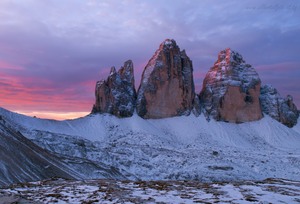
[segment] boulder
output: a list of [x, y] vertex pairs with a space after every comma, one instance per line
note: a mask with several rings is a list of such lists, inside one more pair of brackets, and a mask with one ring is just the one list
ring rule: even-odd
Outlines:
[[140, 86], [139, 87], [137, 97], [137, 114], [143, 118], [164, 118], [176, 116], [187, 115], [190, 113], [193, 108], [193, 103], [195, 96], [194, 90], [193, 71], [192, 61], [190, 60], [185, 51], [181, 51], [174, 40], [167, 39], [160, 44], [159, 48], [155, 53], [146, 66], [143, 72]]
[[212, 66], [206, 75], [203, 83], [203, 87], [200, 93], [200, 101], [202, 108], [202, 110], [208, 119], [213, 118], [219, 121], [223, 121], [235, 123], [240, 123], [258, 120], [263, 117], [259, 99], [260, 93], [261, 80], [253, 67], [245, 62], [242, 56], [238, 53], [228, 48], [219, 53], [218, 58], [213, 67]]
[[106, 80], [102, 80], [97, 82], [95, 92], [96, 101], [93, 107], [92, 113], [109, 113], [114, 115], [118, 117], [128, 117], [132, 116], [135, 108], [136, 94], [134, 83], [134, 73], [133, 64], [131, 60], [129, 60], [124, 63], [124, 66], [120, 68], [117, 73], [115, 67], [111, 68], [110, 74]]
[[289, 127], [292, 127], [297, 124], [298, 116], [299, 118], [299, 113], [296, 106], [293, 102], [293, 100], [292, 96], [288, 95], [286, 98], [282, 98], [276, 89], [269, 85], [266, 85], [261, 88], [261, 94], [260, 98], [263, 112], [271, 117], [276, 120]]

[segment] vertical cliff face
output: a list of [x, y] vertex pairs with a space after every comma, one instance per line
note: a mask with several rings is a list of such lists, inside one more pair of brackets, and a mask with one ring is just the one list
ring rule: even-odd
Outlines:
[[163, 118], [190, 114], [190, 113], [193, 108], [193, 101], [195, 97], [193, 75], [193, 69], [192, 62], [186, 54], [184, 50], [182, 52], [174, 40], [167, 39], [162, 43], [151, 59], [150, 59], [143, 72], [140, 86], [138, 91], [137, 100], [137, 111], [138, 115], [144, 118]]
[[229, 49], [224, 50], [219, 53], [218, 58], [214, 65], [209, 71], [204, 79], [202, 91], [200, 93], [200, 102], [203, 108], [202, 110], [209, 119], [211, 117], [217, 120], [238, 123], [258, 120], [262, 118], [262, 113], [259, 100], [261, 80], [253, 67], [245, 62], [240, 54], [228, 48]]
[[288, 95], [286, 98], [282, 98], [276, 89], [269, 85], [266, 85], [261, 88], [261, 94], [260, 98], [263, 112], [267, 114], [276, 120], [289, 127], [292, 127], [297, 124], [298, 116], [299, 118], [299, 113], [296, 106], [293, 102], [293, 100], [292, 96]]
[[95, 91], [96, 101], [93, 107], [92, 113], [109, 113], [115, 115], [119, 117], [128, 117], [132, 116], [135, 108], [136, 93], [134, 85], [134, 75], [133, 64], [131, 60], [125, 62], [123, 67], [121, 67], [117, 73], [114, 67], [111, 68], [110, 74], [106, 80], [99, 81], [97, 82]]

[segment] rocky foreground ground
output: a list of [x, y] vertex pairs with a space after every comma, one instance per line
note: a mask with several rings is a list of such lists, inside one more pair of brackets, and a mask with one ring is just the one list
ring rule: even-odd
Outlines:
[[53, 179], [44, 181], [18, 184], [0, 189], [0, 199], [1, 203], [98, 203], [195, 203], [287, 203], [291, 204], [300, 202], [300, 181], [294, 181], [279, 179], [267, 179], [263, 181], [257, 181], [231, 182], [203, 183], [195, 181], [126, 181], [104, 180], [71, 181], [59, 179]]

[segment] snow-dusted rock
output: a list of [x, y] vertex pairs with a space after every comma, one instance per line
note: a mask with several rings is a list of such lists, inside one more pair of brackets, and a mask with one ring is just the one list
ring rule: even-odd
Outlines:
[[245, 62], [240, 54], [228, 48], [219, 53], [218, 58], [213, 67], [209, 71], [204, 79], [202, 91], [200, 93], [200, 101], [203, 107], [203, 112], [206, 114], [207, 118], [211, 117], [217, 120], [239, 123], [258, 120], [262, 118], [262, 113], [259, 100], [261, 80], [253, 67]]
[[115, 115], [119, 117], [128, 117], [132, 116], [135, 107], [136, 93], [134, 85], [134, 77], [133, 64], [131, 60], [125, 62], [123, 67], [121, 67], [117, 73], [115, 67], [112, 67], [110, 74], [107, 80], [98, 81], [96, 85], [95, 95], [96, 97], [96, 102], [93, 108], [92, 113], [109, 113]]
[[299, 118], [299, 113], [296, 106], [293, 102], [293, 100], [292, 96], [288, 95], [285, 99], [281, 97], [277, 90], [271, 86], [270, 85], [266, 85], [261, 88], [261, 94], [260, 98], [263, 112], [269, 115], [273, 118], [285, 125], [289, 127], [292, 127], [297, 124], [298, 116]]
[[20, 132], [15, 130], [6, 123], [6, 120], [1, 117], [0, 124], [0, 186], [21, 182], [33, 181], [55, 177], [60, 177], [70, 179], [78, 178], [76, 174], [63, 162], [63, 160], [51, 154], [47, 151], [38, 146], [23, 136]]
[[159, 48], [155, 53], [146, 66], [143, 72], [140, 86], [138, 91], [137, 102], [137, 111], [138, 115], [144, 118], [163, 118], [190, 114], [193, 107], [193, 103], [195, 95], [194, 90], [193, 71], [192, 62], [187, 55], [185, 51], [181, 51], [174, 40], [167, 39], [160, 44]]

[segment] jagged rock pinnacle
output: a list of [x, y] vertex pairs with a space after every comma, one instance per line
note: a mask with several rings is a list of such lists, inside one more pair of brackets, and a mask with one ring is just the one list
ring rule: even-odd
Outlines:
[[121, 67], [117, 73], [115, 67], [111, 68], [110, 74], [107, 80], [102, 80], [97, 82], [95, 91], [96, 101], [93, 107], [92, 113], [109, 113], [115, 115], [119, 117], [128, 117], [132, 116], [135, 108], [136, 94], [134, 83], [134, 75], [133, 64], [131, 60], [125, 62], [123, 67]]

